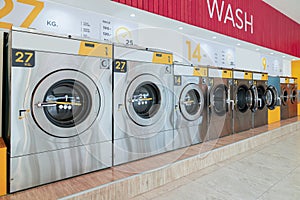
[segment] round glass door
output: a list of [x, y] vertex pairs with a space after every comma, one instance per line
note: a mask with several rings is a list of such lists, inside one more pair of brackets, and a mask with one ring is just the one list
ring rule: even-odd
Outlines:
[[282, 93], [281, 100], [283, 105], [287, 105], [288, 103], [288, 90], [287, 92], [286, 88], [282, 88]]
[[203, 110], [204, 104], [204, 96], [199, 86], [195, 84], [187, 84], [189, 85], [185, 86], [181, 93], [179, 103], [180, 110], [184, 118], [190, 121], [192, 121], [196, 120], [200, 117]]
[[291, 98], [291, 103], [293, 104], [297, 103], [297, 92], [294, 87], [291, 91], [290, 100]]
[[258, 103], [258, 109], [261, 110], [265, 107], [266, 104], [265, 99], [265, 93], [266, 91], [264, 87], [263, 86], [259, 86], [257, 87], [258, 95], [258, 100], [259, 98]]
[[[270, 85], [272, 86], [268, 86], [267, 90], [266, 88], [265, 98], [266, 106], [271, 110], [275, 109], [275, 108], [277, 104], [278, 94], [277, 90], [274, 86]], [[287, 96], [287, 93], [286, 94]], [[287, 99], [286, 100], [287, 102]]]
[[252, 107], [253, 99], [252, 95], [251, 90], [250, 91], [246, 85], [243, 85], [238, 87], [236, 97], [237, 103], [237, 107], [238, 111], [242, 112], [243, 113], [247, 111], [248, 109]]
[[146, 74], [137, 77], [130, 83], [127, 90], [126, 95], [125, 103], [127, 112], [130, 118], [137, 124], [143, 126], [149, 126], [153, 124], [159, 120], [163, 116], [165, 101], [166, 101], [162, 92], [163, 90], [161, 81], [153, 75]]
[[80, 82], [73, 79], [66, 79], [57, 82], [51, 86], [48, 90], [45, 95], [44, 100], [39, 106], [43, 106], [46, 117], [55, 125], [64, 128], [68, 128], [76, 126], [76, 124], [80, 124], [88, 115], [91, 109], [90, 104], [91, 106], [91, 95], [88, 89]]
[[160, 101], [161, 99], [159, 90], [156, 85], [150, 82], [145, 82], [143, 83], [137, 87], [133, 94], [131, 99], [134, 110], [137, 114], [140, 117], [144, 119], [148, 119], [152, 117], [156, 114], [159, 109], [160, 105]]
[[211, 103], [212, 107], [213, 105], [213, 110], [217, 115], [222, 116], [226, 114], [227, 111], [228, 113], [228, 106], [226, 102], [228, 98], [228, 89], [226, 85], [222, 84], [220, 84], [213, 89], [211, 95], [210, 93], [211, 99], [210, 98]]
[[258, 97], [258, 90], [256, 86], [252, 85], [250, 88], [251, 95], [252, 101], [251, 105], [250, 106], [251, 111], [254, 112], [258, 109], [258, 102], [259, 104], [258, 100], [259, 102]]
[[33, 117], [37, 125], [45, 132], [55, 137], [60, 137], [65, 138], [77, 136], [88, 129], [93, 124], [97, 117], [100, 109], [100, 97], [98, 89], [94, 82], [88, 77], [82, 73], [70, 70], [61, 70], [47, 76], [42, 79], [34, 90], [31, 105], [33, 113]]

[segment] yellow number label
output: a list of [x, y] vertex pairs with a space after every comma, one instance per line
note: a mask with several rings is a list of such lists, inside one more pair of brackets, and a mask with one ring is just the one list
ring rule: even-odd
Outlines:
[[125, 73], [127, 70], [127, 61], [125, 60], [115, 60], [114, 65], [114, 72], [120, 72]]
[[201, 52], [200, 43], [196, 44], [196, 47], [194, 48], [192, 48], [192, 44], [191, 41], [187, 40], [186, 43], [187, 47], [188, 59], [190, 62], [192, 59], [196, 59], [198, 63], [199, 62], [200, 62], [202, 57], [201, 54]]
[[34, 67], [35, 63], [35, 52], [30, 50], [12, 49], [12, 56], [13, 66], [20, 67]]

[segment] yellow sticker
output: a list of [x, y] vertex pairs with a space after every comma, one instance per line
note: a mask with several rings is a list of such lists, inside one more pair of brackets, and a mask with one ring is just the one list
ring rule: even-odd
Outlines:
[[194, 67], [193, 74], [193, 76], [198, 76], [207, 77], [208, 71], [207, 73], [207, 68], [201, 67]]
[[153, 61], [153, 63], [164, 64], [173, 64], [173, 55], [171, 54], [166, 53], [154, 52], [153, 55], [152, 63]]
[[232, 71], [230, 70], [222, 70], [222, 78], [232, 78]]
[[250, 72], [245, 72], [244, 75], [244, 79], [247, 80], [252, 80], [252, 73]]
[[80, 44], [80, 48], [78, 54], [81, 55], [88, 56], [103, 57], [108, 58], [112, 58], [112, 45], [108, 44], [103, 44], [92, 42], [82, 41]]
[[289, 78], [285, 78], [285, 83], [289, 83]]
[[262, 74], [262, 79], [260, 80], [268, 80], [268, 74]]

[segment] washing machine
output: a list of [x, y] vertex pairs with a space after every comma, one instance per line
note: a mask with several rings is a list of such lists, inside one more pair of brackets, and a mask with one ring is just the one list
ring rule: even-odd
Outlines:
[[297, 115], [297, 106], [298, 102], [297, 97], [298, 93], [297, 95], [297, 78], [295, 78], [291, 77], [290, 79], [289, 77], [289, 100], [290, 98], [289, 103], [289, 118], [296, 117]]
[[253, 85], [253, 73], [248, 71], [233, 70], [233, 75], [234, 84], [233, 89], [234, 108], [233, 117], [233, 129], [234, 133], [238, 133], [252, 128], [252, 112], [256, 112], [258, 104], [258, 93], [257, 89], [255, 85]]
[[187, 65], [179, 64], [174, 64], [174, 88], [175, 102], [174, 125], [174, 149], [176, 149], [200, 143], [206, 134], [207, 124], [207, 68], [205, 67]]
[[24, 29], [14, 28], [6, 39], [4, 45], [4, 49], [6, 56], [5, 76], [6, 104], [5, 117], [9, 123], [4, 132], [4, 138], [8, 145], [9, 179], [9, 192], [13, 192], [74, 176], [112, 166], [112, 86], [111, 82], [112, 76], [111, 64], [112, 58], [112, 45], [75, 39]]
[[257, 95], [258, 101], [257, 109], [253, 114], [253, 128], [269, 124], [268, 123], [268, 109], [270, 110], [274, 110], [278, 103], [278, 92], [276, 88], [276, 84], [275, 82], [271, 80], [268, 85], [268, 74], [266, 73], [260, 73], [256, 72], [254, 73], [253, 74], [253, 84], [255, 87], [256, 85], [258, 97]]
[[217, 68], [209, 67], [208, 70], [208, 127], [207, 134], [204, 140], [211, 140], [226, 136], [232, 134], [233, 130], [232, 123], [232, 113], [234, 104], [232, 97], [232, 70], [230, 69]]
[[[3, 60], [4, 62], [3, 58], [5, 57], [4, 52], [3, 50], [0, 54], [0, 106], [1, 104], [0, 109], [0, 139], [2, 136], [2, 107], [4, 106], [2, 102], [3, 88], [3, 63], [4, 65]], [[8, 33], [4, 31], [0, 31], [0, 46], [3, 47], [4, 47], [5, 40], [6, 39], [4, 38], [8, 36]]]
[[173, 65], [173, 56], [171, 53], [154, 50], [116, 45], [114, 46], [113, 83], [113, 97], [114, 103], [113, 107], [114, 125], [113, 129], [114, 133], [114, 149], [113, 164], [117, 165], [168, 151], [173, 149], [173, 122], [174, 108], [173, 81], [174, 70]]
[[289, 113], [290, 95], [290, 88], [289, 82], [290, 78], [288, 77], [280, 77], [280, 97], [281, 101], [280, 112], [281, 120], [288, 119], [289, 117]]

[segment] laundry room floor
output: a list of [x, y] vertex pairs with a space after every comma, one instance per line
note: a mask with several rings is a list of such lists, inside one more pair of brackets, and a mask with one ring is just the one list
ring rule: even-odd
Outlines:
[[[57, 199], [61, 198], [68, 199], [127, 199], [134, 196], [139, 199], [262, 199], [300, 199], [300, 116], [229, 136], [170, 152], [84, 175], [75, 177], [8, 195], [0, 197], [0, 200], [21, 199]], [[190, 168], [204, 168], [194, 173], [189, 173]], [[246, 141], [257, 136], [260, 138]], [[190, 174], [183, 177], [178, 174]], [[276, 135], [276, 139], [272, 139], [272, 135]], [[215, 160], [225, 160], [219, 163]], [[139, 183], [144, 180], [143, 186]]]
[[192, 199], [199, 200], [204, 199], [237, 200], [241, 199], [246, 200], [283, 200], [293, 200], [300, 199], [300, 132], [299, 130], [291, 134], [281, 137], [269, 142], [254, 149], [241, 154], [225, 161], [216, 164], [167, 184], [136, 197], [132, 200], [146, 200], [150, 199], [157, 200], [173, 200]]

